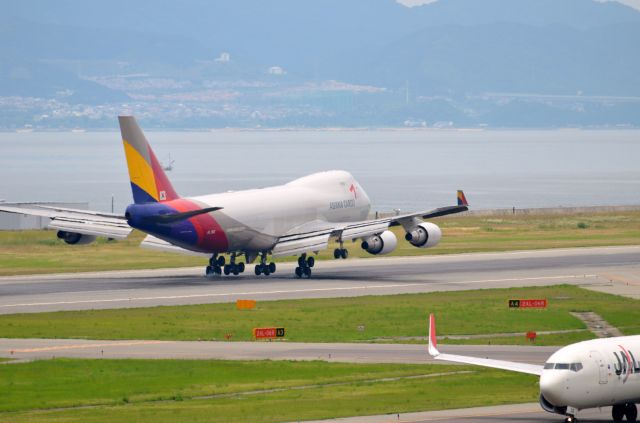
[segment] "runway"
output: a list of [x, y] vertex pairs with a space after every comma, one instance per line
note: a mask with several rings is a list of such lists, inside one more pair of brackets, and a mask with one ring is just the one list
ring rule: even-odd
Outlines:
[[[543, 411], [538, 403], [528, 403], [497, 406], [423, 412], [394, 414], [345, 418], [315, 421], [310, 421], [305, 423], [426, 423], [431, 422], [464, 423], [510, 422], [525, 423], [552, 422], [564, 422], [563, 416]], [[611, 421], [611, 407], [603, 407], [599, 409], [591, 409], [578, 412], [579, 423], [585, 423]]]
[[256, 276], [249, 272], [239, 276], [224, 276], [208, 279], [202, 276], [203, 269], [199, 268], [104, 272], [85, 274], [41, 275], [0, 278], [0, 314], [68, 310], [95, 309], [231, 302], [243, 298], [262, 300], [340, 297], [508, 287], [572, 284], [603, 291], [640, 298], [640, 246], [632, 246], [472, 254], [392, 258], [355, 259], [317, 262], [312, 279], [296, 279], [293, 275], [294, 263], [279, 264], [277, 273], [269, 277]]
[[[65, 339], [0, 339], [0, 357], [29, 360], [59, 357], [80, 358], [101, 358], [122, 359], [126, 358], [151, 359], [213, 359], [236, 360], [320, 360], [332, 362], [371, 363], [412, 363], [423, 364], [444, 362], [433, 360], [427, 353], [426, 344], [376, 344], [354, 343], [305, 343], [283, 342], [235, 342], [135, 340], [113, 341]], [[443, 352], [458, 354], [542, 364], [559, 347], [507, 346], [448, 345], [440, 347]]]

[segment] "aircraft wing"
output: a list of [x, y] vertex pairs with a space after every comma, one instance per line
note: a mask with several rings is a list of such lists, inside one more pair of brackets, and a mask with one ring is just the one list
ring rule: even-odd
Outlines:
[[279, 257], [327, 249], [329, 239], [333, 237], [341, 241], [346, 241], [376, 235], [386, 230], [391, 226], [401, 225], [407, 228], [411, 228], [422, 219], [427, 219], [468, 211], [468, 204], [462, 191], [458, 191], [458, 205], [439, 208], [428, 211], [417, 212], [358, 222], [333, 223], [321, 221], [315, 221], [293, 229], [278, 239], [272, 250], [273, 257]]
[[4, 212], [45, 217], [52, 219], [48, 225], [49, 228], [68, 232], [119, 239], [125, 238], [131, 233], [132, 229], [128, 224], [124, 216], [115, 214], [98, 212], [86, 210], [68, 209], [35, 204], [26, 206], [8, 205], [0, 204], [0, 212]]
[[434, 359], [459, 363], [476, 365], [486, 367], [512, 371], [540, 376], [544, 366], [525, 363], [515, 362], [465, 356], [439, 353], [437, 347], [435, 324], [435, 318], [432, 313], [429, 318], [429, 337], [428, 352]]

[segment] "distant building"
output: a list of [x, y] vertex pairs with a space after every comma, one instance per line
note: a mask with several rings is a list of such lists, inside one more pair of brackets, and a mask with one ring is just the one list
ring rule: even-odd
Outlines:
[[408, 119], [403, 122], [403, 123], [405, 127], [420, 128], [425, 128], [427, 127], [427, 123], [423, 120], [418, 120]]
[[217, 62], [224, 62], [222, 63], [230, 62], [230, 54], [227, 52], [222, 52], [219, 57], [214, 60]]
[[286, 73], [282, 67], [278, 66], [273, 66], [268, 69], [268, 73], [272, 75], [282, 75], [286, 74]]
[[[46, 228], [50, 221], [50, 219], [46, 217], [9, 213], [0, 211], [0, 230], [21, 230], [42, 229]], [[24, 206], [33, 206], [38, 205], [50, 207], [56, 207], [73, 209], [86, 210], [89, 206], [89, 202], [75, 202], [71, 203], [51, 202], [10, 203], [2, 201], [2, 205], [19, 207]]]

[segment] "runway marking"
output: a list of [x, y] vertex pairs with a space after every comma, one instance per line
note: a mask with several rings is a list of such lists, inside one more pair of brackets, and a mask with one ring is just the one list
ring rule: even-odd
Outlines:
[[[284, 290], [262, 291], [253, 291], [222, 293], [194, 294], [186, 295], [142, 297], [136, 297], [67, 301], [11, 304], [0, 305], [0, 308], [25, 307], [63, 305], [86, 304], [141, 301], [167, 300], [205, 298], [233, 296], [286, 294], [305, 293], [337, 291], [347, 291], [377, 289], [386, 289], [408, 287], [416, 287], [426, 285], [423, 283], [409, 283], [405, 284], [371, 285], [342, 287], [300, 289]], [[520, 278], [491, 279], [464, 281], [438, 282], [432, 283], [432, 285], [450, 284], [461, 285], [488, 283], [543, 280], [578, 279], [595, 278], [599, 276], [589, 274], [587, 275], [570, 275], [548, 276]]]
[[87, 344], [65, 345], [35, 348], [19, 349], [11, 349], [5, 351], [10, 351], [13, 353], [28, 353], [35, 352], [56, 351], [74, 349], [99, 348], [110, 347], [133, 346], [155, 344], [170, 343], [173, 341], [134, 341], [132, 342], [106, 343], [96, 344]]

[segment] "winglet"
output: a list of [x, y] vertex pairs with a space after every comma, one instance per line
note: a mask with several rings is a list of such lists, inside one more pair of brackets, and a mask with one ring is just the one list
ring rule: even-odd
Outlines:
[[462, 190], [458, 190], [457, 193], [457, 200], [458, 206], [468, 206], [468, 203], [463, 191]]
[[437, 348], [436, 329], [435, 321], [435, 317], [432, 312], [429, 316], [428, 342], [428, 351], [431, 356], [435, 357], [441, 354], [440, 353]]

